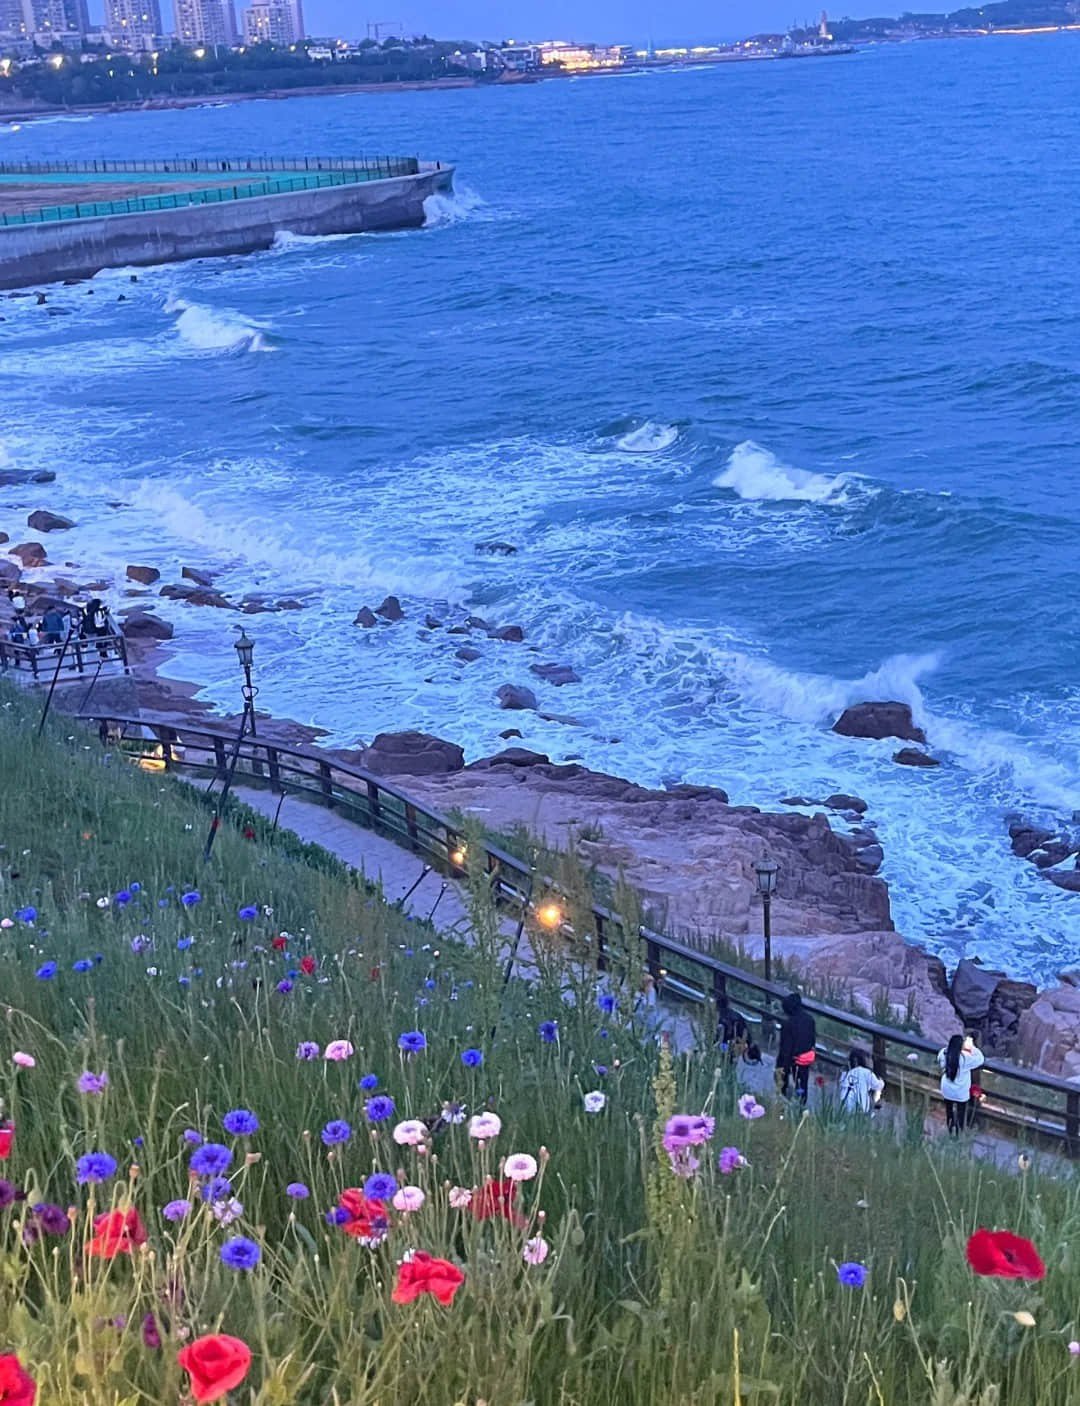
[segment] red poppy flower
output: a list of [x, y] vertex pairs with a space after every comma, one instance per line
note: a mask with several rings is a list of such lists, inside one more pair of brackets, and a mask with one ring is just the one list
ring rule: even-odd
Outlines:
[[256, 837], [256, 832], [251, 826], [245, 826], [243, 830], [243, 838], [247, 840], [254, 840]]
[[87, 1253], [111, 1259], [118, 1254], [131, 1254], [135, 1248], [147, 1242], [147, 1234], [137, 1210], [132, 1207], [126, 1211], [117, 1209], [96, 1217], [93, 1223], [95, 1234], [87, 1244]]
[[4, 1160], [8, 1159], [10, 1155], [14, 1137], [14, 1125], [9, 1122], [0, 1127], [0, 1160]]
[[344, 1233], [368, 1245], [379, 1244], [386, 1236], [390, 1228], [388, 1215], [385, 1207], [381, 1202], [368, 1199], [360, 1188], [348, 1188], [340, 1195], [338, 1205], [349, 1217], [340, 1223]]
[[225, 1334], [214, 1334], [198, 1338], [177, 1353], [179, 1366], [189, 1374], [192, 1395], [197, 1403], [205, 1403], [219, 1400], [242, 1382], [248, 1371], [252, 1355], [248, 1346], [241, 1340]]
[[24, 1370], [14, 1354], [0, 1354], [0, 1402], [5, 1406], [34, 1406], [37, 1390], [36, 1383]]
[[373, 982], [378, 980], [380, 976], [380, 968], [378, 966], [370, 968], [370, 980]]
[[1045, 1278], [1045, 1265], [1031, 1241], [1008, 1231], [993, 1231], [978, 1229], [967, 1241], [966, 1254], [969, 1265], [978, 1275], [1039, 1280]]
[[514, 1204], [517, 1193], [517, 1183], [510, 1178], [500, 1181], [489, 1178], [484, 1185], [474, 1192], [471, 1203], [471, 1209], [475, 1218], [479, 1220], [500, 1217], [505, 1218], [518, 1227], [524, 1227], [528, 1221], [516, 1211]]
[[985, 1097], [985, 1092], [979, 1085], [973, 1084], [970, 1087], [970, 1099], [980, 1103]]
[[274, 950], [284, 950], [287, 946], [287, 937], [280, 935], [272, 938], [272, 946]]
[[464, 1282], [464, 1274], [449, 1261], [433, 1257], [422, 1251], [415, 1251], [410, 1259], [401, 1263], [398, 1268], [398, 1280], [391, 1297], [394, 1303], [404, 1304], [412, 1302], [422, 1294], [429, 1293], [445, 1306], [450, 1306], [457, 1291]]
[[302, 957], [299, 964], [301, 969], [305, 974], [309, 975], [315, 972], [317, 965], [316, 959], [313, 956], [307, 955]]

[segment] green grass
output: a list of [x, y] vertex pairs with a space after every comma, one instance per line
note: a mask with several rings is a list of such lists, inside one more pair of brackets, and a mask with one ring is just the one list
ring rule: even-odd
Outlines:
[[[774, 1406], [988, 1406], [1000, 1402], [1063, 1406], [1080, 1398], [1069, 1341], [1080, 1336], [1080, 1198], [1075, 1181], [989, 1167], [958, 1147], [927, 1150], [916, 1133], [797, 1114], [780, 1102], [752, 1123], [736, 1112], [737, 1087], [708, 1050], [672, 1059], [634, 1023], [632, 962], [612, 1013], [599, 1010], [588, 954], [571, 961], [537, 933], [539, 981], [503, 986], [496, 928], [478, 893], [471, 945], [448, 942], [385, 904], [334, 861], [257, 825], [253, 841], [231, 822], [221, 830], [210, 866], [200, 860], [209, 814], [194, 788], [133, 767], [60, 721], [37, 743], [31, 710], [10, 698], [0, 709], [0, 910], [14, 925], [0, 929], [0, 1093], [16, 1139], [0, 1173], [28, 1197], [0, 1210], [0, 1354], [14, 1351], [39, 1384], [38, 1406], [142, 1406], [185, 1399], [176, 1353], [185, 1340], [219, 1329], [250, 1344], [253, 1366], [229, 1400], [248, 1406], [520, 1406]], [[387, 1241], [368, 1249], [323, 1218], [344, 1188], [360, 1186], [376, 1168], [426, 1192], [419, 1212], [392, 1211]], [[978, 1226], [1006, 1227], [1034, 1238], [1048, 1265], [1042, 1283], [979, 1279], [965, 1265], [964, 1240]], [[540, 1176], [520, 1185], [521, 1226], [451, 1207], [450, 1187], [477, 1188], [517, 1151], [539, 1159]], [[185, 1128], [229, 1147], [239, 1219], [223, 1227], [190, 1179]], [[391, 1301], [400, 1259], [412, 1248], [451, 1260], [466, 1276], [452, 1306]], [[672, 1111], [708, 1112], [718, 1123], [693, 1179], [675, 1177], [657, 1135]], [[482, 1148], [463, 1123], [444, 1126], [419, 1149], [392, 1141], [397, 1119], [434, 1119], [449, 1102], [498, 1113], [503, 1130]], [[112, 1206], [137, 1208], [148, 1231], [147, 1247], [111, 1260], [85, 1256], [93, 1216]], [[67, 1234], [24, 1244], [34, 1205], [48, 1200], [70, 1210]], [[117, 1158], [117, 1175], [99, 1186], [77, 1185], [75, 1159], [94, 1149]], [[373, 1072], [397, 1108], [389, 1122], [368, 1123], [358, 1079]], [[237, 1234], [259, 1243], [262, 1262], [250, 1273], [225, 1267], [219, 1249]], [[298, 1043], [349, 1039], [356, 1053], [342, 1063], [295, 1058]], [[226, 1135], [221, 1118], [236, 1107], [255, 1111], [261, 1127], [249, 1138]], [[870, 1268], [864, 1289], [843, 1288], [834, 1266], [851, 1260]], [[332, 1118], [351, 1124], [350, 1140], [328, 1149], [319, 1134]], [[738, 1146], [750, 1165], [723, 1176], [715, 1154]], [[525, 1264], [524, 1243], [541, 1234], [551, 1248], [544, 1264]], [[83, 1071], [109, 1072], [103, 1095], [77, 1092]], [[164, 1221], [161, 1207], [188, 1196], [195, 1206], [182, 1222]], [[418, 1029], [427, 1037], [423, 1052], [404, 1055], [397, 1036]], [[163, 1346], [144, 1346], [141, 1324], [152, 1313]], [[587, 1113], [582, 1095], [597, 1088], [607, 1095], [602, 1111]], [[538, 1025], [557, 1020], [559, 1040], [543, 1042]], [[284, 1188], [300, 1180], [311, 1197], [291, 1201]], [[470, 1047], [484, 1052], [477, 1069], [459, 1058]], [[15, 1050], [33, 1055], [33, 1069], [12, 1062]]]

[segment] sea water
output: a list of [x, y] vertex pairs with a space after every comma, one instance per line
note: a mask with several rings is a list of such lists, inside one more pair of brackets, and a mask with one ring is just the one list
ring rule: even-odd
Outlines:
[[[430, 201], [425, 230], [315, 241], [285, 234], [263, 255], [100, 275], [89, 284], [0, 303], [0, 443], [11, 467], [56, 469], [55, 487], [2, 490], [0, 528], [22, 541], [27, 511], [44, 505], [78, 519], [49, 555], [92, 567], [147, 562], [174, 579], [184, 563], [214, 570], [222, 590], [296, 597], [304, 611], [240, 617], [255, 637], [259, 706], [321, 724], [347, 744], [385, 729], [423, 728], [461, 741], [472, 758], [501, 747], [497, 686], [526, 683], [563, 723], [514, 714], [529, 746], [655, 785], [683, 781], [724, 785], [735, 801], [776, 808], [784, 796], [858, 792], [879, 829], [899, 929], [951, 959], [967, 952], [1043, 981], [1080, 956], [1080, 895], [1061, 892], [1009, 851], [1009, 814], [1068, 821], [1079, 804], [1080, 380], [1076, 192], [1080, 170], [1080, 121], [1074, 99], [1080, 35], [885, 46], [845, 58], [438, 92], [345, 96], [113, 116], [6, 132], [5, 160], [302, 152], [419, 154], [458, 163], [457, 195]], [[236, 708], [235, 615], [158, 601], [180, 627], [174, 673], [203, 683], [212, 702]], [[897, 743], [842, 739], [828, 729], [845, 704], [880, 697], [910, 703], [943, 767], [925, 772], [893, 764]], [[427, 611], [449, 621], [469, 611], [526, 629], [525, 646], [483, 641], [478, 662], [456, 660], [460, 637], [419, 630]], [[357, 608], [399, 594], [407, 620], [369, 631], [351, 625]], [[528, 673], [537, 660], [572, 664], [583, 682], [556, 690]], [[474, 551], [491, 538], [517, 547], [510, 557]]]

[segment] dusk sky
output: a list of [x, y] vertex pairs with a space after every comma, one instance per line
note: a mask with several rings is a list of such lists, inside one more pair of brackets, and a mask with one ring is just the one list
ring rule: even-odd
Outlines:
[[[367, 21], [401, 20], [406, 33], [426, 32], [438, 37], [487, 38], [561, 38], [581, 40], [643, 42], [651, 35], [656, 41], [728, 38], [762, 30], [785, 29], [793, 20], [818, 19], [822, 5], [808, 0], [304, 0], [307, 29], [314, 34], [338, 33], [348, 36], [363, 36]], [[876, 14], [893, 14], [911, 6], [902, 2], [846, 0], [834, 13], [861, 17]]]

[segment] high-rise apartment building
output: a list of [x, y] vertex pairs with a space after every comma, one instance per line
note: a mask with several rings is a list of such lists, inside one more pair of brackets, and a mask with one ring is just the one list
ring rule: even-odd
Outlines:
[[277, 45], [292, 45], [304, 36], [297, 27], [296, 8], [292, 0], [256, 0], [243, 14], [245, 43], [250, 45], [265, 42]]
[[22, 0], [0, 0], [0, 33], [13, 36], [21, 36], [26, 34], [26, 28]]
[[145, 52], [155, 50], [162, 32], [162, 19], [160, 9], [160, 0], [107, 0], [106, 25], [114, 45], [128, 51]]
[[182, 45], [195, 46], [236, 45], [238, 38], [233, 0], [174, 0], [174, 7], [177, 39]]
[[28, 31], [38, 34], [47, 35], [51, 33], [62, 33], [69, 29], [69, 18], [64, 0], [24, 0], [23, 9]]
[[12, 35], [25, 36], [68, 33], [85, 34], [90, 27], [87, 0], [0, 0], [0, 32]]

